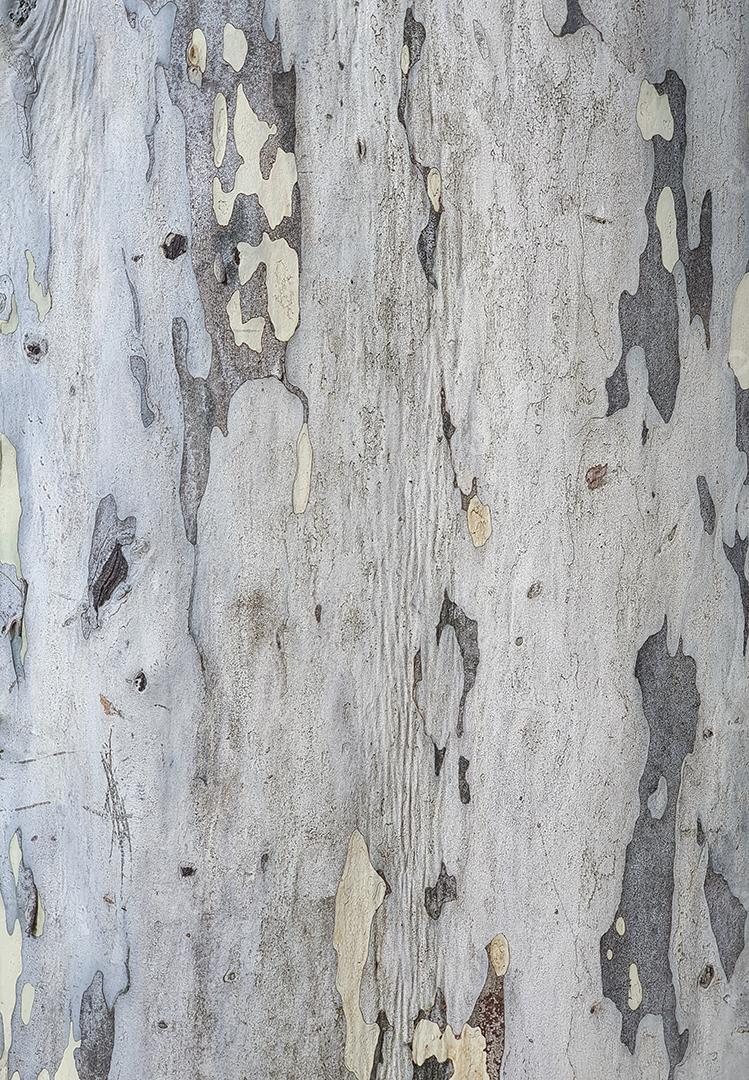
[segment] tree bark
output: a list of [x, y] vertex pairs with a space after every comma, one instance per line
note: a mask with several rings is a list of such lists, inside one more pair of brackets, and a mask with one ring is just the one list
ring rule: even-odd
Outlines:
[[745, 662], [749, 621], [749, 294], [747, 18], [739, 0], [540, 0], [531, 4], [300, 0], [2, 0], [0, 4], [0, 158], [5, 181], [0, 250], [0, 620], [1, 626], [0, 1080], [250, 1079], [463, 1080], [739, 1080], [749, 1073], [749, 961], [744, 946], [749, 887], [749, 697]]

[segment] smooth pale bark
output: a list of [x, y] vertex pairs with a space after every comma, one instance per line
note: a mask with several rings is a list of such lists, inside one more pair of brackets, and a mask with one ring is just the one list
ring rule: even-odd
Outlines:
[[180, 0], [151, 9], [144, 0], [3, 0], [0, 4], [0, 306], [0, 590], [2, 689], [0, 1001], [4, 1048], [0, 1078], [293, 1078], [553, 1080], [735, 1080], [749, 1074], [749, 963], [743, 940], [749, 889], [746, 650], [749, 409], [746, 18], [741, 2], [556, 0], [520, 5], [459, 2]]

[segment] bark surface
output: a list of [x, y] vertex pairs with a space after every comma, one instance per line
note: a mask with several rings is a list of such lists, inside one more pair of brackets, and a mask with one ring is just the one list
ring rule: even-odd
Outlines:
[[214, 1080], [260, 1076], [273, 1080], [739, 1080], [749, 1074], [749, 957], [744, 946], [749, 890], [749, 571], [749, 218], [747, 211], [749, 21], [741, 0], [539, 0], [523, 5], [472, 0], [152, 0], [0, 0], [0, 749], [0, 1080]]

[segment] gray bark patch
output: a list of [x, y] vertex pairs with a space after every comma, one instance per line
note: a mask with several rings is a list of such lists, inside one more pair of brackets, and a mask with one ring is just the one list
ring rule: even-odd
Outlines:
[[26, 595], [26, 583], [23, 579], [19, 579], [16, 567], [9, 563], [0, 563], [0, 633], [4, 636], [21, 633]]
[[459, 705], [456, 731], [459, 736], [463, 734], [465, 709], [467, 698], [475, 683], [480, 657], [478, 638], [478, 622], [472, 619], [453, 601], [445, 591], [436, 634], [438, 646], [444, 631], [449, 626], [455, 635], [463, 666], [463, 684]]
[[[735, 392], [735, 416], [736, 434], [735, 438], [737, 449], [749, 459], [749, 390], [743, 390], [738, 381], [734, 376]], [[749, 469], [746, 470], [744, 481], [745, 485], [749, 479]]]
[[173, 261], [186, 253], [188, 248], [187, 239], [184, 235], [178, 233], [170, 232], [166, 237], [161, 246], [166, 260]]
[[376, 1080], [380, 1069], [384, 1062], [384, 1040], [391, 1027], [384, 1010], [379, 1011], [376, 1022], [379, 1029], [379, 1033], [375, 1051], [372, 1069], [370, 1075], [370, 1080]]
[[707, 481], [704, 475], [697, 476], [697, 486], [700, 509], [704, 530], [709, 535], [713, 535], [715, 529], [716, 515], [714, 502], [710, 493]]
[[663, 265], [660, 234], [656, 221], [656, 210], [660, 194], [669, 186], [674, 200], [679, 258], [684, 268], [690, 307], [690, 321], [699, 314], [702, 320], [708, 349], [710, 344], [710, 316], [713, 290], [712, 249], [712, 197], [709, 189], [704, 195], [700, 216], [700, 239], [696, 249], [689, 249], [688, 210], [683, 179], [686, 144], [686, 88], [678, 75], [669, 69], [664, 81], [656, 87], [659, 93], [667, 93], [674, 122], [673, 138], [668, 142], [659, 135], [653, 136], [654, 166], [652, 187], [645, 209], [648, 228], [647, 242], [640, 258], [638, 287], [636, 293], [622, 292], [619, 303], [619, 317], [622, 339], [622, 354], [616, 369], [606, 381], [609, 416], [630, 403], [626, 361], [632, 349], [643, 349], [648, 378], [648, 392], [664, 422], [669, 423], [673, 412], [680, 375], [677, 290], [674, 275]]
[[80, 1080], [108, 1080], [115, 1039], [115, 1010], [107, 1005], [103, 989], [103, 972], [97, 971], [88, 987], [82, 995], [80, 1011], [80, 1035], [81, 1045], [74, 1052], [76, 1067]]
[[[448, 1080], [454, 1074], [454, 1067], [451, 1061], [439, 1062], [433, 1057], [429, 1057], [421, 1066], [413, 1065], [413, 1080]], [[430, 1010], [420, 1010], [413, 1027], [415, 1028], [421, 1019], [427, 1019], [438, 1025], [441, 1031], [445, 1030], [447, 1023], [447, 1007], [443, 991], [438, 986], [433, 1004]]]
[[583, 27], [588, 25], [592, 25], [581, 9], [579, 0], [568, 0], [567, 5], [567, 12], [565, 20], [560, 32], [560, 37], [573, 34]]
[[432, 1057], [426, 1060], [422, 1066], [414, 1065], [413, 1072], [413, 1080], [450, 1080], [454, 1073], [454, 1067], [451, 1061], [438, 1062], [436, 1058]]
[[404, 72], [401, 68], [401, 84], [397, 115], [406, 135], [410, 162], [415, 172], [421, 179], [429, 208], [427, 221], [420, 233], [416, 245], [417, 255], [428, 283], [435, 289], [437, 284], [434, 272], [439, 225], [442, 214], [441, 194], [437, 200], [437, 208], [433, 204], [429, 197], [428, 178], [433, 166], [423, 164], [417, 157], [409, 121], [409, 113], [411, 78], [415, 66], [420, 59], [426, 38], [425, 26], [415, 18], [412, 5], [406, 9], [403, 34], [403, 45], [408, 51], [408, 69]]
[[[239, 242], [257, 247], [266, 233], [271, 241], [282, 239], [296, 252], [301, 266], [301, 207], [298, 183], [293, 186], [291, 214], [272, 228], [255, 194], [236, 197], [227, 227], [217, 223], [212, 201], [212, 183], [216, 174], [225, 190], [231, 186], [240, 159], [230, 138], [222, 165], [216, 170], [206, 134], [212, 131], [214, 99], [221, 92], [232, 109], [241, 86], [257, 117], [275, 129], [261, 150], [261, 166], [265, 175], [279, 148], [294, 153], [296, 85], [294, 71], [284, 71], [279, 35], [269, 41], [262, 28], [262, 3], [216, 5], [203, 0], [188, 9], [179, 8], [172, 41], [172, 61], [166, 72], [171, 99], [184, 116], [186, 161], [190, 194], [192, 226], [189, 248], [212, 350], [207, 378], [193, 378], [187, 364], [189, 332], [183, 319], [173, 320], [172, 340], [182, 399], [184, 422], [184, 438], [180, 482], [180, 495], [187, 538], [194, 544], [197, 540], [197, 514], [207, 483], [210, 464], [210, 435], [215, 426], [226, 435], [229, 404], [235, 392], [250, 379], [276, 377], [302, 402], [304, 423], [309, 419], [306, 395], [288, 382], [285, 365], [286, 341], [277, 340], [270, 325], [265, 267], [261, 264], [247, 283], [239, 282]], [[185, 52], [195, 27], [203, 29], [212, 55], [221, 50], [226, 19], [245, 33], [249, 56], [238, 75], [225, 61], [214, 63], [200, 86], [190, 81]], [[266, 318], [259, 354], [244, 344], [237, 345], [228, 323], [227, 303], [238, 289], [243, 311]]]
[[479, 1028], [486, 1042], [486, 1067], [488, 1080], [500, 1080], [501, 1070], [505, 1041], [505, 1011], [504, 976], [497, 975], [489, 959], [487, 959], [487, 976], [468, 1022], [471, 1027]]
[[101, 500], [96, 513], [88, 569], [88, 602], [82, 616], [82, 625], [84, 637], [88, 638], [92, 630], [99, 626], [99, 611], [113, 596], [118, 588], [126, 581], [129, 565], [123, 551], [123, 547], [130, 545], [135, 537], [136, 519], [132, 516], [120, 520], [117, 514], [117, 505], [114, 496], [110, 494]]
[[443, 861], [435, 886], [426, 886], [424, 897], [425, 906], [429, 916], [436, 921], [441, 915], [443, 905], [448, 902], [457, 900], [457, 884], [455, 876], [449, 875]]
[[[644, 715], [650, 728], [648, 755], [639, 786], [640, 812], [626, 853], [621, 899], [614, 922], [601, 938], [600, 957], [604, 995], [615, 1003], [622, 1016], [621, 1041], [634, 1053], [637, 1029], [646, 1012], [662, 1016], [665, 1043], [669, 1060], [669, 1080], [684, 1056], [690, 1035], [687, 1030], [680, 1033], [676, 1016], [676, 992], [669, 957], [674, 887], [674, 862], [676, 847], [676, 810], [684, 759], [694, 749], [700, 701], [696, 686], [696, 663], [683, 652], [681, 640], [674, 657], [667, 650], [667, 625], [665, 621], [660, 631], [646, 640], [638, 653], [634, 672], [641, 688]], [[667, 786], [667, 803], [661, 817], [652, 817], [647, 803], [663, 777]], [[632, 965], [636, 965], [636, 975], [642, 988], [642, 1001], [631, 1008]]]
[[147, 429], [153, 422], [155, 418], [155, 414], [150, 406], [148, 398], [148, 370], [146, 360], [142, 357], [133, 354], [130, 358], [130, 370], [138, 385], [140, 390], [140, 408], [143, 427]]
[[467, 774], [470, 764], [469, 760], [461, 755], [458, 762], [458, 791], [460, 800], [464, 805], [468, 805], [471, 801], [470, 786], [467, 778]]
[[39, 897], [32, 870], [27, 866], [23, 852], [23, 845], [19, 841], [22, 854], [18, 870], [18, 876], [16, 884], [16, 900], [17, 914], [26, 936], [34, 936], [38, 928], [37, 923], [39, 912]]
[[747, 579], [745, 569], [747, 550], [749, 542], [749, 537], [742, 539], [736, 532], [734, 545], [730, 547], [723, 542], [723, 548], [729, 563], [737, 576], [740, 593], [740, 598], [743, 614], [743, 654], [746, 655], [747, 641], [749, 634], [749, 583]]
[[741, 902], [732, 892], [725, 878], [715, 870], [712, 859], [712, 853], [709, 853], [704, 888], [711, 926], [716, 942], [721, 963], [727, 980], [731, 980], [738, 959], [744, 949], [745, 939], [746, 910]]

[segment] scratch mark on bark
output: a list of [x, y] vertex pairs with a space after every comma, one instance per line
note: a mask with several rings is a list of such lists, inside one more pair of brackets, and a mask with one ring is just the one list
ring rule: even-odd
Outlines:
[[131, 839], [128, 816], [122, 796], [120, 792], [115, 772], [112, 748], [112, 731], [101, 754], [101, 759], [105, 774], [107, 784], [104, 811], [111, 821], [111, 833], [110, 858], [113, 853], [116, 844], [120, 858], [120, 872], [121, 882], [124, 881], [126, 855], [132, 855]]

